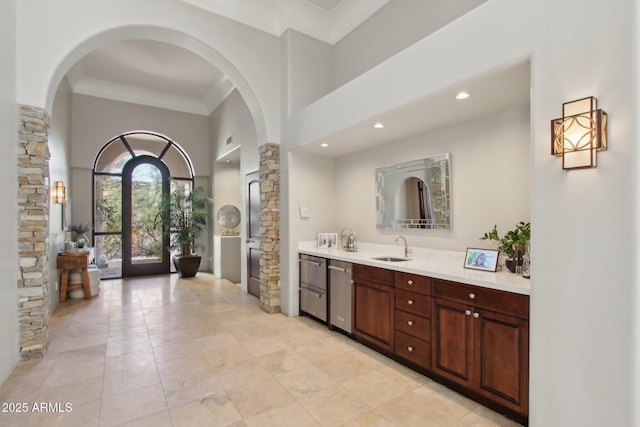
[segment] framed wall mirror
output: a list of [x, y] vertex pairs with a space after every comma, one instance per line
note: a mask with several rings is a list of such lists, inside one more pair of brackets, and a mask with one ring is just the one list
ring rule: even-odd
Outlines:
[[451, 229], [450, 166], [450, 155], [447, 153], [422, 159], [376, 168], [376, 182], [377, 228], [446, 229]]

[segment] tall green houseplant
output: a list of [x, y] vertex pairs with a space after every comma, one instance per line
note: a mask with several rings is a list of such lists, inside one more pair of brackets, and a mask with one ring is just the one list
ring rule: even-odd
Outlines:
[[[182, 277], [194, 277], [199, 266], [200, 256], [192, 254], [195, 248], [195, 241], [202, 233], [206, 227], [208, 216], [207, 208], [208, 200], [204, 194], [204, 189], [199, 187], [189, 192], [182, 186], [176, 186], [169, 195], [163, 197], [160, 213], [164, 230], [170, 234], [171, 249], [179, 249], [179, 256], [174, 257], [174, 264]], [[197, 258], [198, 262], [193, 273], [184, 273], [185, 269], [181, 266], [183, 258]]]

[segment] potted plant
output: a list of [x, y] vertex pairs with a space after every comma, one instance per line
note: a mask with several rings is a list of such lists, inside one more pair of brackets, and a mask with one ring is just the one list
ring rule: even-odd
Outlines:
[[195, 277], [201, 262], [201, 256], [192, 252], [196, 249], [195, 241], [202, 233], [207, 223], [208, 216], [207, 205], [208, 199], [203, 195], [204, 189], [197, 188], [188, 193], [183, 186], [176, 186], [171, 193], [163, 198], [160, 213], [163, 226], [166, 232], [170, 234], [171, 249], [179, 249], [179, 254], [172, 257], [175, 267], [181, 277]]
[[479, 239], [484, 240], [494, 240], [500, 243], [498, 250], [507, 256], [506, 265], [511, 272], [515, 272], [515, 267], [522, 264], [523, 254], [524, 256], [530, 237], [530, 222], [525, 223], [521, 221], [513, 229], [509, 231], [502, 237], [500, 237], [497, 229], [497, 225], [494, 225], [493, 229], [486, 233]]
[[89, 243], [89, 239], [86, 234], [87, 232], [92, 231], [93, 227], [90, 223], [85, 225], [81, 223], [78, 225], [71, 225], [69, 229], [72, 233], [73, 242], [74, 241], [78, 242], [79, 240], [83, 239], [87, 245]]

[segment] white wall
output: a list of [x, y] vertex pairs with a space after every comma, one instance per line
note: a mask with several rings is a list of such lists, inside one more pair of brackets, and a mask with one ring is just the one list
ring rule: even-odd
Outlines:
[[331, 90], [331, 79], [334, 63], [333, 59], [334, 49], [327, 44], [295, 31], [289, 30], [282, 36], [282, 90], [283, 116], [288, 117], [294, 112], [323, 96]]
[[332, 78], [332, 88], [334, 89], [349, 81], [382, 62], [412, 44], [426, 37], [460, 16], [488, 0], [465, 0], [451, 1], [429, 0], [392, 0], [365, 22], [346, 36], [335, 45], [334, 58], [335, 65]]
[[[297, 245], [299, 240], [316, 240], [318, 232], [339, 232], [336, 219], [342, 207], [335, 204], [335, 163], [333, 159], [327, 158], [320, 158], [294, 152], [281, 153], [281, 182], [283, 186], [281, 197], [281, 219], [280, 224], [281, 232], [280, 236], [281, 242], [280, 254], [281, 262], [281, 310], [286, 314], [294, 316], [298, 314], [299, 299], [298, 286], [298, 276]], [[300, 218], [299, 205], [308, 206], [310, 213], [309, 218]], [[291, 269], [283, 269], [283, 265], [290, 265]]]
[[[531, 208], [530, 133], [529, 108], [514, 109], [466, 123], [392, 142], [382, 146], [338, 158], [336, 164], [335, 187], [337, 228], [348, 226], [355, 230], [359, 241], [394, 244], [394, 236], [401, 234], [406, 236], [410, 246], [463, 251], [468, 247], [493, 247], [492, 243], [479, 241], [479, 237], [496, 223], [501, 234], [510, 229], [519, 221], [529, 221]], [[417, 230], [376, 229], [376, 201], [375, 168], [450, 152], [451, 160], [451, 178], [452, 226], [450, 230]]]
[[71, 157], [71, 166], [75, 168], [92, 168], [95, 157], [102, 146], [111, 139], [126, 131], [139, 130], [148, 130], [157, 132], [165, 135], [177, 143], [189, 154], [194, 168], [195, 174], [199, 176], [208, 176], [210, 171], [209, 158], [209, 119], [203, 116], [134, 104], [81, 95], [73, 95], [73, 131], [72, 135], [73, 143]]
[[[241, 211], [241, 224], [239, 228], [242, 242], [246, 241], [246, 216], [245, 175], [256, 170], [259, 164], [258, 145], [255, 124], [245, 101], [240, 93], [234, 90], [212, 114], [210, 118], [210, 128], [211, 152], [210, 162], [212, 169], [211, 179], [214, 192], [214, 203], [213, 210], [215, 225], [215, 233], [219, 234], [222, 230], [215, 219], [218, 209], [225, 204], [233, 204]], [[246, 263], [241, 261], [241, 280], [242, 286], [246, 291], [247, 281]], [[240, 162], [235, 161], [230, 165], [218, 160], [235, 155], [240, 149]], [[246, 259], [246, 246], [241, 244], [241, 256], [242, 260]], [[232, 136], [231, 144], [226, 143], [228, 136]], [[208, 237], [213, 245], [213, 232]]]
[[[6, 273], [6, 278], [0, 282], [0, 344], [0, 385], [8, 377], [17, 362], [19, 349], [18, 338], [17, 305], [18, 250], [17, 237], [17, 185], [1, 185], [0, 196], [4, 207], [0, 212], [0, 228], [4, 243], [0, 247], [0, 270]], [[17, 122], [16, 89], [16, 25], [15, 20], [16, 0], [3, 1], [0, 17], [0, 73], [1, 77], [0, 82], [0, 139], [4, 156], [0, 156], [0, 179], [6, 183], [16, 183], [17, 141], [16, 128]]]
[[[532, 19], [536, 24], [535, 52], [532, 62], [533, 219], [533, 258], [531, 306], [531, 426], [596, 426], [638, 426], [638, 371], [640, 360], [637, 353], [638, 305], [637, 247], [638, 213], [638, 98], [637, 1], [617, 0], [605, 3], [595, 0], [580, 1], [580, 7], [573, 1], [542, 0], [533, 4]], [[561, 170], [560, 160], [549, 155], [549, 120], [561, 115], [562, 103], [590, 95], [597, 96], [600, 107], [609, 113], [609, 150], [599, 154], [597, 169], [565, 172]], [[601, 27], [598, 31], [584, 31], [595, 26]]]
[[[50, 172], [50, 182], [52, 188], [56, 181], [62, 181], [70, 192], [71, 185], [70, 151], [71, 139], [71, 108], [72, 98], [71, 89], [65, 79], [58, 89], [54, 103], [50, 126], [48, 143], [51, 155], [49, 164]], [[57, 269], [57, 254], [64, 249], [65, 234], [62, 219], [62, 212], [63, 206], [53, 202], [53, 192], [50, 196], [49, 229], [49, 292], [50, 296], [48, 300], [50, 314], [54, 311], [59, 301], [59, 273]], [[73, 223], [73, 217], [65, 219], [69, 225]]]
[[241, 199], [241, 193], [242, 185], [239, 164], [228, 164], [220, 163], [215, 165], [215, 170], [213, 179], [214, 191], [214, 224], [213, 235], [219, 235], [226, 230], [216, 221], [218, 210], [225, 205], [232, 205], [238, 208], [241, 212], [241, 218], [244, 219], [244, 211]]

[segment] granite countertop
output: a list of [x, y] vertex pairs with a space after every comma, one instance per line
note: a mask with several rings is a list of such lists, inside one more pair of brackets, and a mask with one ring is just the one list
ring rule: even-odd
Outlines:
[[404, 257], [403, 245], [390, 245], [366, 243], [358, 243], [356, 252], [348, 252], [338, 248], [317, 248], [317, 241], [303, 241], [298, 243], [298, 252], [311, 255], [388, 269], [479, 286], [526, 295], [530, 294], [531, 281], [508, 271], [490, 272], [463, 268], [465, 253], [461, 252], [410, 247], [413, 251], [410, 255], [408, 261], [394, 262], [376, 260], [372, 257], [385, 256]]

